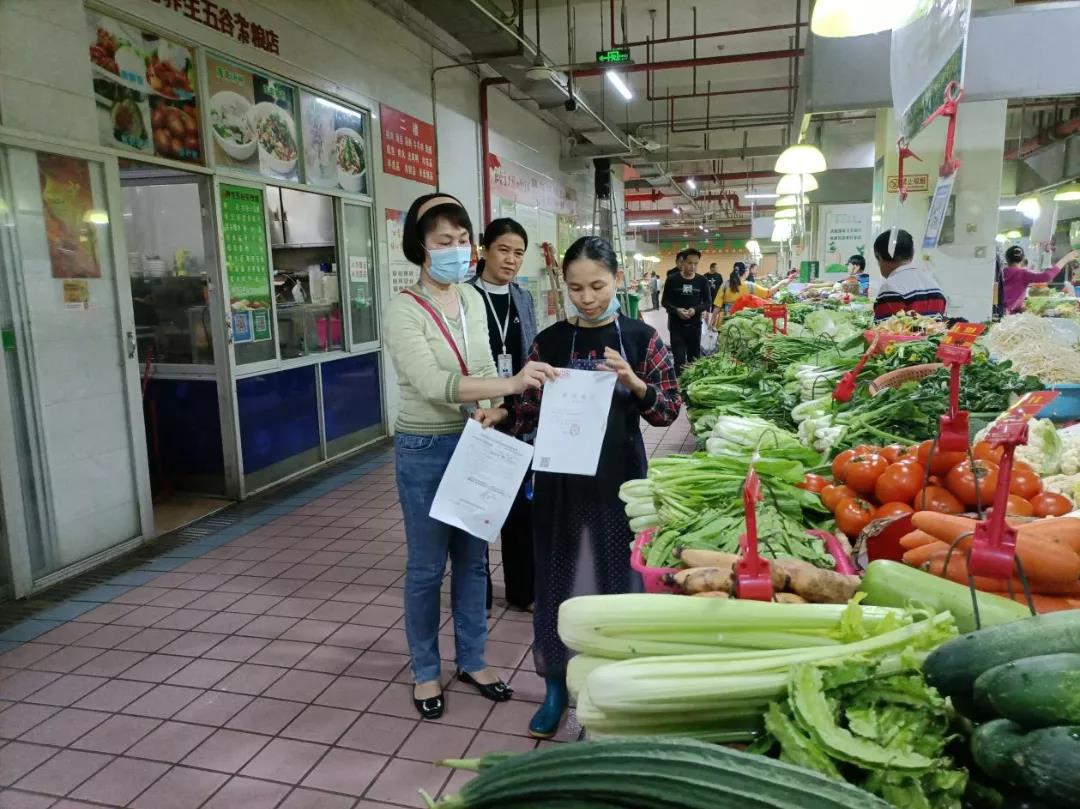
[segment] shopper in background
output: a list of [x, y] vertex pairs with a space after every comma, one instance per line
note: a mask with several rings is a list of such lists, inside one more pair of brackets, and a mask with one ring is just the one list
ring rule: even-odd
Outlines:
[[929, 271], [913, 266], [914, 245], [911, 233], [901, 229], [897, 233], [895, 248], [890, 255], [889, 246], [891, 231], [882, 232], [874, 242], [874, 254], [884, 279], [874, 303], [874, 320], [882, 320], [900, 312], [913, 312], [920, 315], [945, 317], [947, 301], [937, 281]]
[[[633, 540], [618, 493], [623, 482], [645, 476], [646, 458], [640, 428], [641, 417], [654, 426], [670, 426], [682, 409], [672, 357], [652, 326], [620, 315], [616, 293], [617, 258], [610, 244], [600, 237], [586, 236], [572, 244], [563, 259], [563, 270], [569, 296], [580, 315], [557, 323], [539, 333], [530, 358], [546, 365], [616, 373], [617, 377], [596, 474], [592, 477], [535, 472], [534, 525], [537, 576], [534, 621], [534, 657], [537, 671], [546, 681], [545, 700], [528, 725], [531, 736], [548, 739], [555, 733], [567, 704], [566, 671], [569, 652], [558, 636], [557, 619], [560, 604], [570, 597], [585, 594], [614, 594], [641, 590], [640, 578], [630, 568], [630, 544]], [[536, 388], [521, 396], [515, 414], [515, 432], [528, 433], [536, 427], [544, 389]]]
[[660, 293], [660, 283], [658, 275], [655, 271], [650, 273], [649, 282], [649, 288], [651, 293], [652, 309], [657, 311], [660, 307], [659, 299]]
[[757, 263], [751, 262], [747, 268], [746, 279], [747, 283], [751, 283], [751, 284], [756, 282], [756, 277], [755, 272], [758, 266]]
[[711, 304], [723, 283], [724, 280], [718, 269], [718, 265], [715, 261], [709, 264], [709, 271], [703, 276], [708, 284], [709, 290], [707, 300]]
[[734, 263], [732, 271], [728, 279], [714, 298], [713, 304], [724, 313], [728, 312], [735, 303], [745, 296], [753, 296], [764, 299], [770, 298], [773, 294], [792, 282], [793, 278], [789, 276], [783, 279], [771, 287], [766, 287], [751, 281], [747, 281], [748, 269], [744, 262], [739, 261]]
[[858, 283], [860, 292], [863, 296], [867, 293], [869, 288], [869, 275], [866, 271], [866, 262], [864, 256], [856, 254], [850, 257], [847, 264], [847, 269], [850, 277]]
[[[537, 334], [534, 305], [531, 294], [514, 281], [522, 266], [529, 239], [523, 226], [513, 219], [501, 218], [491, 222], [484, 231], [482, 241], [484, 251], [483, 268], [471, 282], [482, 294], [486, 305], [488, 334], [491, 352], [500, 377], [511, 377], [520, 372], [527, 362], [529, 350]], [[512, 608], [523, 611], [531, 610], [533, 602], [533, 551], [531, 505], [527, 495], [527, 478], [522, 484], [501, 531], [501, 542], [506, 601]]]
[[1023, 311], [1028, 285], [1051, 282], [1061, 273], [1063, 268], [1080, 257], [1080, 251], [1073, 251], [1063, 256], [1061, 260], [1046, 271], [1038, 272], [1028, 269], [1024, 251], [1019, 245], [1012, 245], [1005, 252], [1005, 265], [1002, 269], [1003, 304], [1005, 314], [1015, 314]]
[[505, 416], [505, 410], [486, 407], [557, 376], [550, 365], [530, 362], [511, 378], [499, 377], [490, 349], [484, 300], [475, 288], [463, 283], [468, 277], [473, 249], [473, 229], [468, 215], [458, 199], [439, 193], [419, 197], [410, 207], [403, 229], [403, 251], [407, 259], [420, 268], [420, 281], [392, 298], [387, 309], [387, 345], [400, 387], [400, 409], [395, 428], [396, 480], [406, 531], [405, 626], [414, 681], [413, 697], [416, 709], [425, 720], [439, 718], [445, 709], [439, 649], [440, 591], [448, 556], [452, 566], [451, 596], [458, 678], [495, 702], [508, 700], [513, 692], [486, 666], [484, 655], [487, 632], [485, 601], [487, 542], [429, 517], [432, 501], [468, 417], [490, 426]]
[[668, 313], [668, 324], [671, 346], [678, 372], [700, 356], [702, 314], [710, 310], [708, 281], [696, 272], [702, 254], [694, 248], [689, 248], [681, 253], [680, 272], [667, 278], [660, 301]]

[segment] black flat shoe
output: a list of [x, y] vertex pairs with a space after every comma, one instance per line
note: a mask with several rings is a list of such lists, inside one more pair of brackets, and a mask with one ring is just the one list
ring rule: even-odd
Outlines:
[[494, 702], [502, 702], [509, 701], [512, 697], [514, 692], [510, 687], [500, 680], [495, 683], [489, 684], [482, 684], [475, 680], [469, 673], [459, 670], [457, 674], [457, 679], [461, 682], [473, 686], [483, 697]]
[[439, 719], [443, 715], [445, 707], [444, 694], [439, 694], [438, 696], [430, 698], [424, 700], [414, 699], [414, 704], [422, 719], [429, 720]]

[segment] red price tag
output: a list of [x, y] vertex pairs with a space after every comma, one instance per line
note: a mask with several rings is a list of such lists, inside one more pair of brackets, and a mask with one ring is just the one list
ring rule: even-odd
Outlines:
[[765, 304], [763, 308], [763, 313], [767, 318], [774, 319], [787, 319], [787, 304]]
[[955, 326], [949, 331], [942, 344], [956, 345], [970, 347], [985, 330], [985, 324], [977, 323], [963, 323]]
[[1033, 418], [1047, 405], [1054, 401], [1058, 396], [1060, 392], [1051, 390], [1028, 393], [1006, 411], [1009, 414], [1018, 416], [1026, 420]]

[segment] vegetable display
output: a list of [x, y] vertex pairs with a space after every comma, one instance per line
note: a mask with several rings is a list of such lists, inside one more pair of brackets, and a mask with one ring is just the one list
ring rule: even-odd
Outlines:
[[1036, 377], [1046, 384], [1065, 383], [1080, 383], [1080, 351], [1077, 346], [1078, 335], [1076, 330], [1061, 326], [1055, 321], [1026, 313], [1005, 317], [989, 331], [984, 340], [992, 355], [1012, 362], [1018, 373]]
[[952, 698], [963, 713], [981, 723], [972, 735], [971, 752], [981, 779], [990, 784], [1000, 799], [1033, 796], [1054, 809], [1074, 808], [1080, 789], [1080, 654], [1080, 612], [1074, 611], [1038, 616], [973, 632], [945, 643], [928, 656], [923, 666], [928, 683]]
[[539, 809], [546, 806], [585, 809], [741, 809], [752, 806], [767, 809], [887, 809], [888, 804], [848, 784], [787, 763], [700, 742], [662, 738], [596, 740], [576, 745], [558, 745], [519, 754], [491, 754], [479, 760], [446, 760], [439, 764], [478, 772], [459, 792], [436, 803], [425, 795], [426, 806], [447, 809]]

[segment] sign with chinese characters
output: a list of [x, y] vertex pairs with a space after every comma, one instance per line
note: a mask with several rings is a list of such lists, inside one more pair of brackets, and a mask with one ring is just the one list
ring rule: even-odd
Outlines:
[[435, 131], [432, 125], [380, 103], [383, 172], [433, 186], [437, 186], [437, 173], [435, 163]]
[[232, 166], [277, 179], [299, 180], [299, 139], [295, 122], [297, 87], [281, 80], [210, 55], [206, 60], [208, 77], [210, 130], [214, 145], [215, 163], [220, 166]]
[[937, 247], [941, 237], [942, 229], [948, 210], [956, 175], [953, 173], [939, 177], [931, 202], [922, 244], [923, 250], [929, 250]]
[[210, 0], [149, 0], [153, 3], [182, 14], [189, 19], [227, 36], [242, 44], [274, 54], [279, 54], [280, 46], [278, 34], [272, 29], [265, 27], [224, 5]]
[[618, 63], [626, 63], [631, 61], [631, 54], [629, 48], [613, 48], [608, 50], [596, 52], [596, 61], [599, 63], [611, 64]]
[[555, 214], [572, 214], [576, 212], [575, 199], [565, 187], [546, 175], [537, 172], [508, 159], [493, 155], [490, 166], [492, 194], [497, 197], [513, 200], [519, 203], [524, 203]]
[[222, 234], [235, 341], [240, 342], [239, 334], [250, 334], [250, 340], [265, 340], [271, 337], [268, 313], [271, 307], [271, 295], [269, 263], [266, 239], [263, 193], [261, 189], [221, 184], [221, 200]]
[[90, 291], [88, 279], [67, 279], [62, 282], [62, 292], [65, 309], [72, 311], [85, 311], [89, 309]]
[[[905, 175], [905, 183], [909, 192], [927, 192], [929, 189], [929, 174], [916, 174], [914, 175]], [[899, 179], [898, 175], [890, 175], [887, 179], [887, 193], [892, 194], [898, 193], [899, 189]]]
[[136, 27], [90, 11], [87, 16], [94, 95], [100, 142], [104, 145], [186, 162], [202, 164], [205, 157], [200, 138], [200, 123], [194, 55], [191, 49]]
[[867, 249], [870, 208], [866, 205], [844, 205], [834, 209], [824, 205], [824, 230], [822, 244], [822, 258], [826, 273], [847, 273], [847, 264], [850, 257], [856, 255], [865, 256]]
[[306, 91], [301, 91], [301, 123], [303, 136], [305, 179], [310, 184], [364, 194], [368, 193], [365, 114]]
[[418, 278], [418, 268], [406, 259], [403, 253], [403, 235], [406, 212], [399, 210], [387, 208], [385, 212], [387, 239], [387, 248], [390, 282], [390, 294], [396, 294], [415, 283]]

